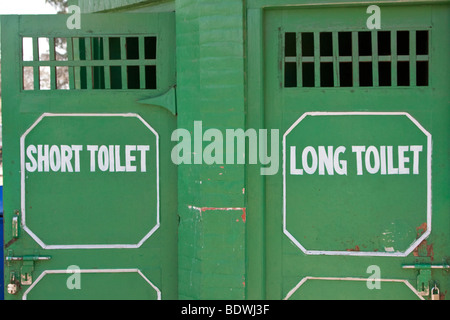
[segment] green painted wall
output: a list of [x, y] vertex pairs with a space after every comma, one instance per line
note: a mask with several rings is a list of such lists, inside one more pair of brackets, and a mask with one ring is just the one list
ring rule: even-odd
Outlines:
[[[281, 298], [280, 279], [283, 271], [274, 251], [266, 253], [268, 241], [287, 242], [281, 235], [281, 224], [266, 225], [266, 221], [275, 221], [270, 216], [266, 218], [266, 178], [260, 175], [258, 166], [215, 164], [209, 165], [203, 164], [182, 165], [178, 166], [178, 185], [171, 188], [178, 188], [178, 298], [183, 299], [260, 299], [270, 297]], [[176, 10], [177, 114], [177, 127], [189, 130], [194, 138], [194, 121], [202, 121], [203, 132], [210, 128], [220, 129], [224, 134], [226, 129], [249, 128], [259, 129], [268, 127], [264, 112], [264, 14], [272, 7], [295, 5], [300, 7], [311, 2], [304, 0], [181, 0], [172, 1], [143, 0], [78, 0], [83, 12], [100, 12], [121, 11], [132, 12], [171, 11]], [[328, 7], [338, 6], [341, 1], [331, 0], [314, 1], [314, 7], [326, 3]], [[350, 1], [345, 4], [363, 6], [384, 2], [376, 1]], [[307, 266], [315, 272], [322, 256], [309, 261]], [[292, 262], [292, 284], [297, 282], [297, 265]], [[445, 1], [413, 1], [417, 3], [440, 3]], [[346, 263], [357, 266], [350, 257]], [[412, 283], [416, 276], [411, 273], [410, 278]], [[399, 260], [398, 273], [402, 272]], [[301, 257], [296, 251], [292, 256]], [[390, 5], [404, 1], [392, 1]]]
[[[177, 85], [178, 127], [193, 130], [194, 121], [203, 121], [203, 130], [210, 128], [222, 129], [245, 128], [244, 69], [244, 5], [242, 0], [223, 1], [215, 0], [174, 1], [110, 0], [101, 1], [79, 0], [79, 4], [83, 13], [94, 12], [123, 11], [130, 12], [169, 11], [176, 9], [177, 15]], [[245, 203], [245, 174], [244, 165], [218, 165], [180, 165], [178, 190], [183, 190], [179, 197], [179, 298], [184, 299], [245, 299], [246, 236], [245, 215]], [[222, 210], [225, 208], [238, 208], [235, 210]]]
[[81, 9], [82, 13], [100, 12], [119, 11], [124, 11], [131, 12], [135, 11], [144, 12], [160, 12], [164, 11], [166, 12], [174, 10], [175, 4], [174, 0], [104, 0], [100, 1], [92, 0], [73, 0], [73, 2], [77, 2]]
[[[181, 299], [245, 299], [245, 217], [242, 210], [221, 210], [225, 208], [245, 208], [245, 195], [244, 166], [221, 165], [179, 165], [179, 190], [183, 190], [179, 197], [179, 295]], [[203, 121], [203, 130], [210, 128], [224, 129], [245, 127], [244, 80], [244, 8], [241, 0], [222, 1], [212, 0], [184, 1], [176, 1], [177, 23], [177, 77], [178, 127], [193, 130], [194, 121]]]

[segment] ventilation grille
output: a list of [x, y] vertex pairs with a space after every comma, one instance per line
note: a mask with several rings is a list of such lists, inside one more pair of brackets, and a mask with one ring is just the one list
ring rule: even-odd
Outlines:
[[404, 87], [429, 86], [429, 60], [430, 43], [428, 30], [396, 30], [391, 31], [301, 32], [284, 32], [284, 88], [329, 87]]
[[22, 37], [22, 53], [21, 66], [23, 71], [22, 78], [23, 90], [85, 90], [100, 89], [123, 90], [152, 90], [157, 89], [157, 36], [109, 36], [105, 37], [67, 38]]

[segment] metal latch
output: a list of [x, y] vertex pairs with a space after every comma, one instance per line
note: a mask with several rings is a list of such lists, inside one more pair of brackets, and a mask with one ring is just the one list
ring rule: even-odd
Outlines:
[[51, 258], [51, 256], [43, 256], [33, 255], [30, 255], [26, 256], [8, 256], [4, 259], [7, 261], [43, 261], [50, 260]]
[[19, 237], [19, 224], [20, 226], [19, 216], [17, 215], [12, 218], [12, 235], [13, 239], [18, 239]]
[[[9, 255], [5, 257], [5, 261], [10, 262], [15, 262], [22, 261], [22, 265], [20, 271], [20, 285], [31, 285], [33, 281], [32, 274], [34, 270], [34, 263], [38, 261], [47, 261], [52, 258], [49, 256], [30, 255], [20, 256], [15, 256]], [[12, 273], [10, 283], [8, 286], [8, 293], [12, 294], [16, 294], [19, 289], [18, 281], [16, 275]]]
[[[430, 285], [432, 278], [431, 273], [433, 269], [450, 269], [450, 265], [446, 264], [435, 265], [423, 263], [418, 263], [420, 264], [406, 265], [401, 266], [404, 269], [415, 269], [419, 270], [417, 278], [417, 283], [416, 288], [418, 292], [421, 296], [430, 296]], [[436, 288], [439, 296], [439, 290], [436, 284], [431, 293], [431, 298], [433, 299], [433, 291], [434, 293]]]

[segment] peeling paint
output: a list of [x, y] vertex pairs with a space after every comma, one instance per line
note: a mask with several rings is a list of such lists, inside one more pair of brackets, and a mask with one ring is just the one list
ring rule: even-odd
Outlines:
[[[206, 211], [242, 211], [242, 213], [241, 217], [243, 222], [245, 223], [246, 221], [246, 208], [238, 207], [225, 207], [221, 208], [217, 207], [200, 207], [189, 205], [188, 208], [190, 209], [197, 210], [201, 213], [205, 212]], [[236, 222], [239, 222], [239, 219], [237, 219]]]
[[236, 207], [222, 207], [224, 208], [216, 207], [198, 207], [190, 205], [187, 207], [190, 209], [198, 210], [202, 212], [209, 211], [242, 211], [245, 213], [246, 208]]
[[[231, 207], [229, 208], [225, 208], [205, 207], [198, 207], [189, 205], [188, 208], [193, 210], [197, 210], [201, 213], [205, 212], [206, 211], [242, 211], [242, 216], [241, 214], [242, 222], [244, 222], [245, 224], [247, 217], [247, 213], [246, 209], [248, 208], [238, 208], [240, 207], [235, 208]], [[240, 222], [239, 219], [236, 219], [236, 222]], [[359, 251], [359, 247], [357, 245], [358, 249], [357, 251]]]

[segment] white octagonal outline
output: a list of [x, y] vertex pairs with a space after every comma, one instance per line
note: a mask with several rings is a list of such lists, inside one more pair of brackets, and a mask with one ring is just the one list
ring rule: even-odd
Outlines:
[[[331, 255], [335, 256], [339, 255], [358, 256], [375, 256], [398, 257], [406, 257], [424, 240], [428, 238], [431, 233], [432, 211], [432, 189], [431, 185], [432, 175], [432, 135], [414, 118], [409, 113], [403, 112], [306, 112], [287, 130], [283, 136], [283, 233], [304, 253], [308, 255]], [[351, 251], [338, 251], [316, 250], [308, 250], [287, 230], [286, 219], [286, 136], [301, 122], [308, 116], [394, 116], [405, 116], [419, 128], [427, 137], [427, 230], [417, 239], [413, 242], [407, 250], [403, 252], [399, 251], [391, 252], [373, 252]]]
[[[23, 229], [44, 249], [50, 250], [53, 249], [133, 249], [141, 247], [143, 243], [159, 229], [160, 225], [160, 209], [159, 154], [159, 135], [140, 115], [133, 113], [113, 114], [91, 113], [93, 114], [75, 113], [43, 113], [25, 133], [21, 136], [20, 141], [21, 173], [21, 224]], [[136, 118], [142, 122], [156, 137], [156, 149], [157, 193], [157, 218], [156, 225], [136, 244], [123, 244], [101, 245], [92, 244], [90, 245], [47, 245], [26, 225], [25, 184], [26, 179], [25, 160], [25, 137], [46, 117], [113, 117]]]
[[160, 289], [153, 284], [139, 269], [81, 269], [76, 271], [70, 270], [72, 271], [64, 270], [46, 270], [42, 272], [39, 276], [33, 283], [24, 293], [21, 300], [27, 300], [28, 293], [48, 274], [68, 274], [81, 273], [79, 274], [87, 273], [91, 274], [96, 273], [137, 273], [156, 291], [157, 295], [157, 300], [161, 300], [161, 293]]
[[[283, 300], [288, 300], [306, 281], [311, 280], [315, 280], [336, 281], [362, 281], [367, 282], [368, 280], [367, 278], [345, 277], [317, 277], [307, 276], [302, 279], [286, 296]], [[408, 280], [396, 279], [376, 279], [374, 281], [384, 282], [388, 282], [403, 283], [421, 300], [425, 300], [423, 296], [421, 296], [419, 292], [410, 284]], [[375, 279], [370, 279], [373, 281]]]

